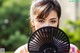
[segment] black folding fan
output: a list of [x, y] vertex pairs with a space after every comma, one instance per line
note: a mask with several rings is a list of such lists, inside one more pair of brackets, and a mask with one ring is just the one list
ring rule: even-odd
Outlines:
[[28, 49], [29, 53], [69, 53], [70, 45], [70, 44], [69, 40], [67, 36], [62, 30], [55, 27], [49, 26], [45, 26], [47, 27], [43, 27], [35, 31], [31, 36], [28, 43]]

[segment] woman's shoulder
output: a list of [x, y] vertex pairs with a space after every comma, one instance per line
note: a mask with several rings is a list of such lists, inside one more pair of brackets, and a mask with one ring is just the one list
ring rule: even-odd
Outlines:
[[78, 49], [75, 45], [71, 44], [70, 45], [70, 53], [77, 53]]
[[74, 48], [78, 49], [74, 44], [70, 44], [70, 48]]
[[[14, 53], [29, 53], [27, 48], [27, 44], [26, 44], [24, 45], [23, 45], [17, 49]], [[77, 53], [78, 48], [74, 45], [72, 44], [70, 44], [70, 53], [74, 53], [72, 52]]]
[[27, 46], [27, 44], [26, 44], [24, 45], [23, 45], [17, 49], [14, 53], [28, 53]]

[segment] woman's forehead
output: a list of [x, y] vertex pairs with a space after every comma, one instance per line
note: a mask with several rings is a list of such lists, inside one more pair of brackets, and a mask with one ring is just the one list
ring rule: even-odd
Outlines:
[[58, 18], [57, 13], [56, 11], [52, 10], [51, 12], [46, 15], [45, 13], [44, 16], [42, 15], [44, 17], [39, 16], [38, 18], [37, 16], [34, 18], [39, 19], [45, 19], [49, 18], [50, 19], [54, 19]]

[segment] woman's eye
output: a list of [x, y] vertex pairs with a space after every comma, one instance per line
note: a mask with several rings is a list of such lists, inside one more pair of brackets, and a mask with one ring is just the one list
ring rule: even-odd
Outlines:
[[38, 22], [43, 23], [45, 21], [43, 20], [38, 20]]
[[51, 23], [56, 23], [56, 21], [51, 21]]

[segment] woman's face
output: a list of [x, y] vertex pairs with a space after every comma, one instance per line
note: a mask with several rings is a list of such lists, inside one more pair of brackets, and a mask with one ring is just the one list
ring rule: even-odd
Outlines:
[[33, 20], [32, 24], [35, 28], [35, 30], [36, 30], [42, 27], [49, 26], [57, 27], [59, 23], [59, 18], [58, 20], [57, 12], [53, 10], [53, 11], [50, 12], [47, 18], [43, 19], [39, 19], [35, 17]]

